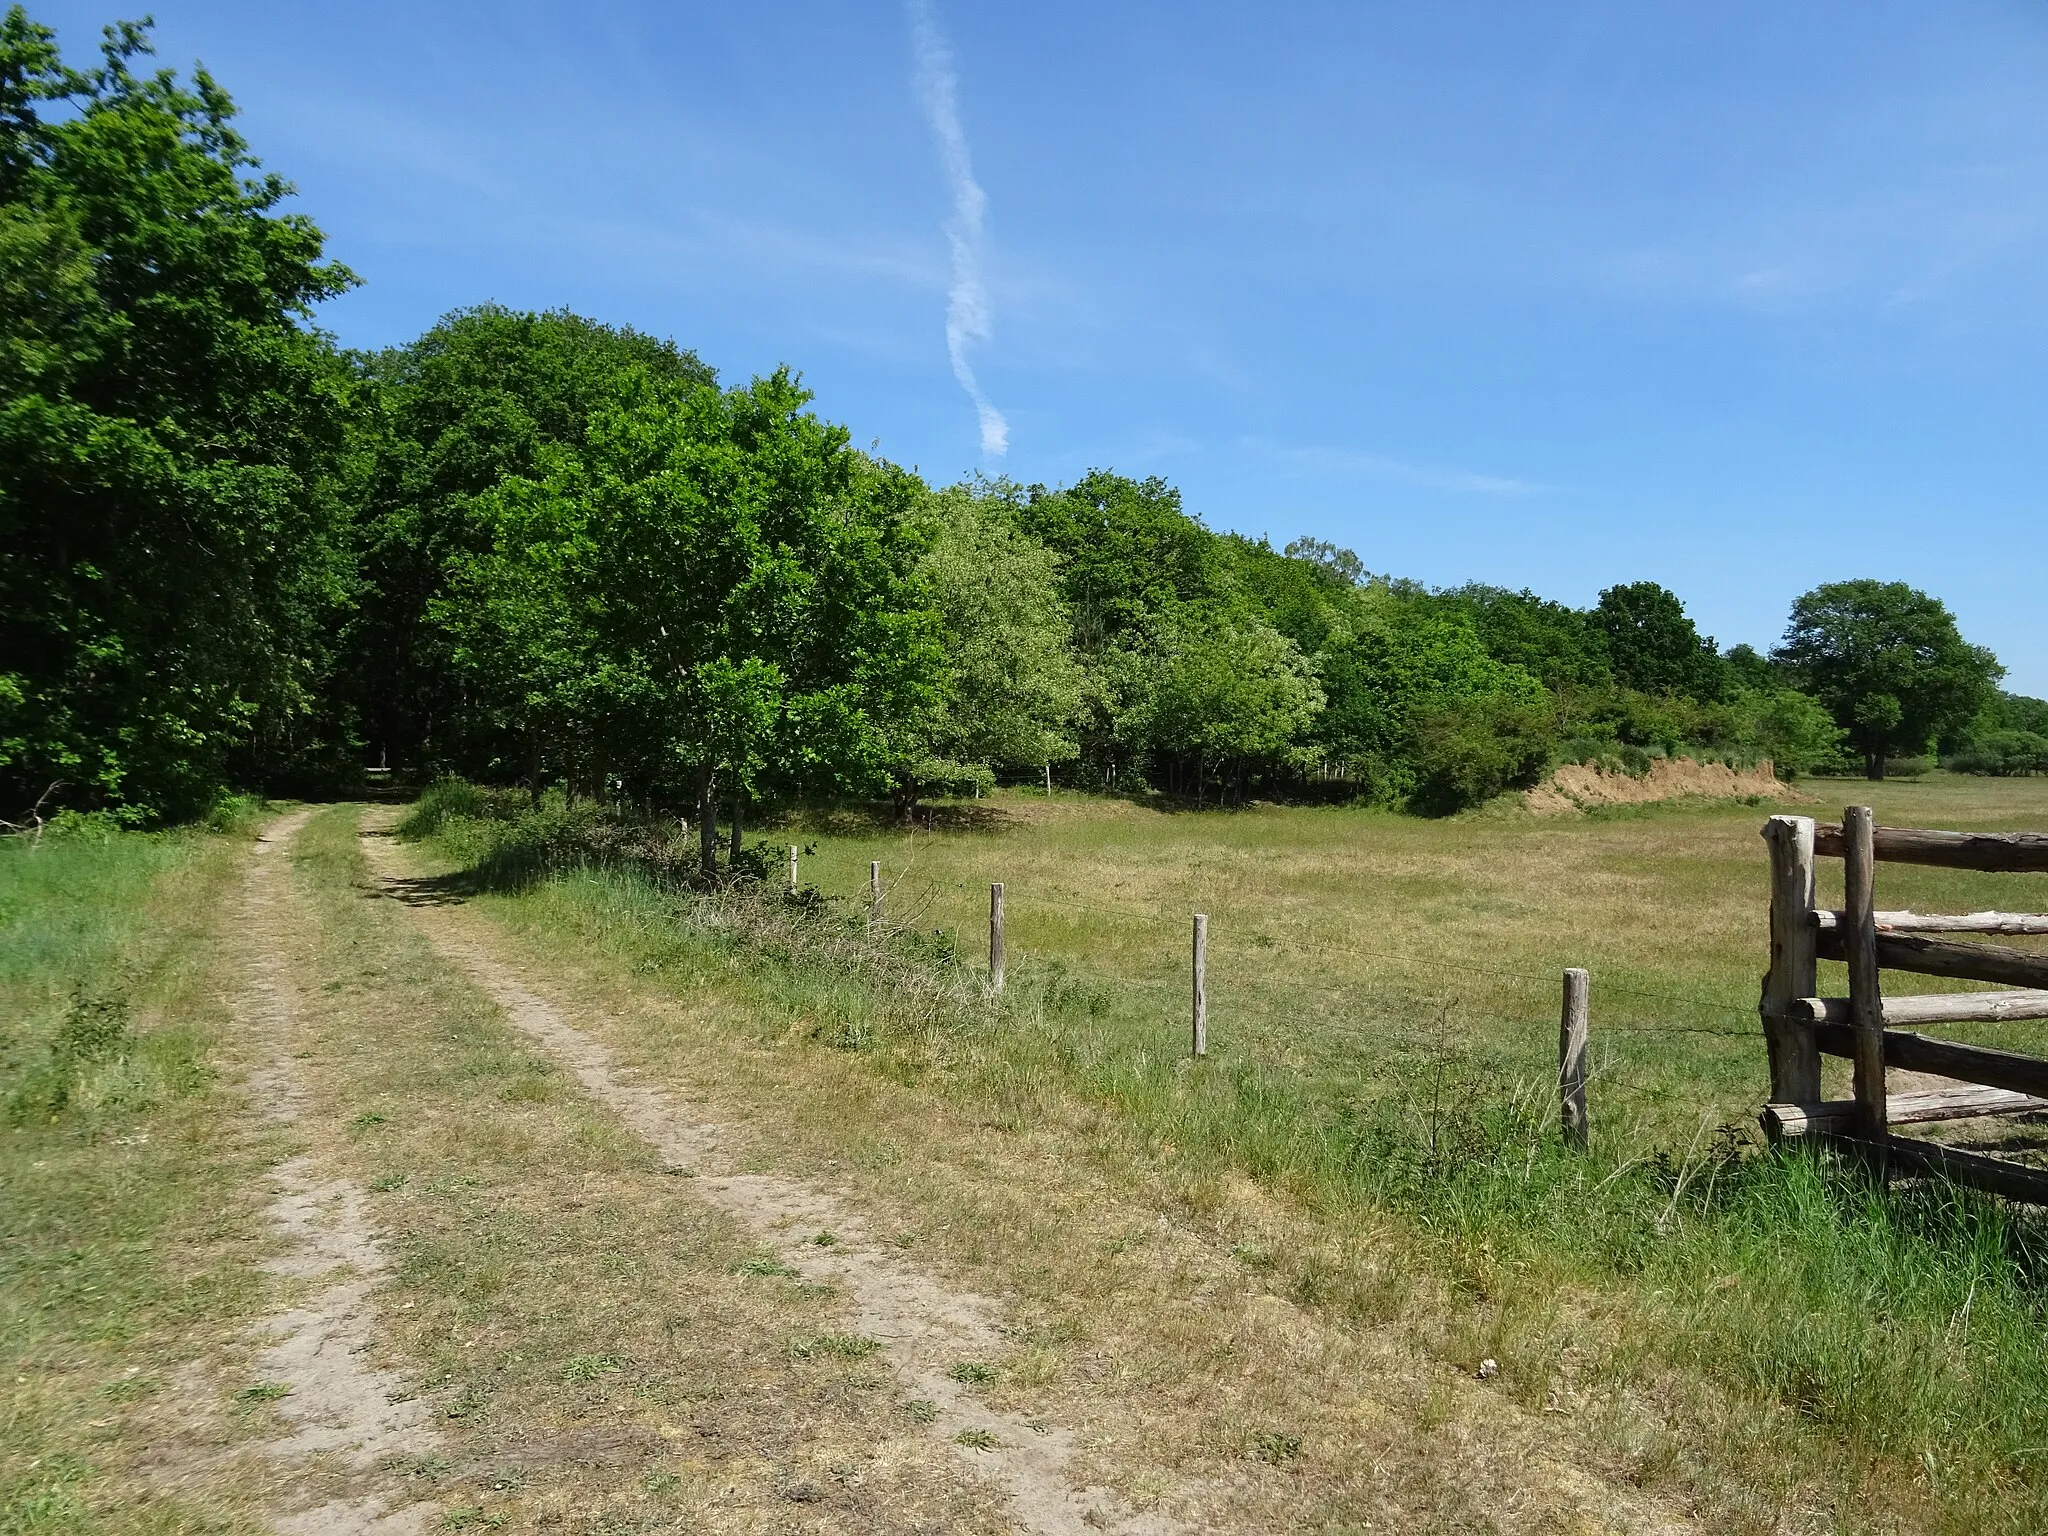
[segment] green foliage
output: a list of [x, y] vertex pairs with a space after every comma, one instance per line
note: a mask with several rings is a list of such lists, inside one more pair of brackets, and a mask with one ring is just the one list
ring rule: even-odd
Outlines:
[[1418, 716], [1414, 762], [1417, 781], [1411, 804], [1426, 814], [1445, 814], [1483, 802], [1507, 789], [1531, 787], [1549, 763], [1556, 739], [1554, 711], [1545, 703], [1526, 701], [1497, 691], [1430, 707]]
[[993, 783], [992, 770], [1068, 761], [1079, 754], [1071, 728], [1081, 708], [1085, 674], [1073, 651], [1071, 622], [1059, 587], [1055, 555], [1021, 530], [1008, 486], [959, 486], [929, 497], [923, 514], [932, 531], [916, 572], [944, 627], [943, 704], [925, 717], [924, 729], [897, 738], [913, 755], [893, 766], [900, 798], [912, 802], [920, 788]]
[[1308, 659], [1280, 632], [1253, 619], [1237, 619], [1188, 611], [1158, 639], [1144, 684], [1124, 724], [1142, 735], [1154, 751], [1194, 758], [1194, 789], [1199, 799], [1208, 780], [1226, 777], [1241, 798], [1246, 772], [1253, 762], [1289, 760], [1304, 751], [1295, 745], [1324, 706], [1325, 696]]
[[2028, 730], [1991, 730], [1975, 737], [1965, 746], [1945, 759], [1943, 764], [1953, 771], [2002, 777], [2013, 777], [2048, 772], [2048, 737]]
[[[1322, 658], [1322, 674], [1331, 700], [1317, 734], [1331, 755], [1352, 765], [1375, 800], [1397, 805], [1416, 792], [1434, 814], [1459, 809], [1529, 776], [1528, 754], [1540, 770], [1554, 740], [1550, 692], [1524, 669], [1490, 656], [1461, 608], [1404, 601], [1384, 604], [1349, 642]], [[1484, 741], [1495, 728], [1503, 733], [1497, 743]]]
[[1215, 537], [1182, 510], [1179, 491], [1156, 477], [1140, 482], [1103, 470], [1093, 470], [1070, 487], [1052, 492], [1035, 486], [1020, 500], [1019, 519], [1024, 530], [1060, 556], [1060, 584], [1083, 652], [1091, 653], [1132, 630], [1140, 630], [1159, 613], [1215, 595], [1218, 557]]
[[0, 546], [0, 797], [25, 805], [58, 780], [68, 803], [111, 807], [131, 819], [198, 814], [210, 804], [239, 750], [261, 768], [288, 763], [308, 749], [302, 731], [329, 668], [325, 636], [348, 591], [347, 571], [322, 477], [342, 439], [344, 385], [329, 348], [307, 322], [313, 306], [354, 283], [347, 269], [321, 261], [323, 235], [304, 215], [278, 212], [291, 186], [258, 168], [233, 125], [233, 102], [209, 74], [135, 73], [150, 44], [142, 24], [110, 27], [97, 68], [83, 73], [63, 64], [53, 35], [15, 6], [0, 23]]
[[1943, 765], [1954, 771], [2000, 777], [2012, 777], [2048, 772], [2048, 701], [1999, 691], [1994, 695], [1968, 724], [1943, 741]]
[[449, 314], [414, 343], [357, 361], [361, 376], [344, 495], [352, 511], [363, 598], [349, 632], [344, 692], [361, 721], [373, 756], [398, 764], [483, 774], [523, 770], [522, 742], [507, 738], [505, 721], [467, 707], [469, 680], [453, 654], [464, 638], [435, 621], [436, 605], [448, 595], [451, 570], [488, 552], [498, 531], [494, 518], [476, 502], [509, 479], [543, 479], [557, 451], [582, 449], [594, 418], [606, 408], [669, 390], [713, 385], [716, 375], [694, 355], [668, 342], [561, 311], [537, 315], [486, 305]]
[[1845, 734], [1817, 701], [1790, 688], [1736, 692], [1725, 714], [1727, 741], [1751, 758], [1768, 758], [1782, 778], [1793, 779], [1839, 766]]
[[1621, 686], [1644, 693], [1678, 695], [1706, 702], [1720, 698], [1725, 688], [1722, 662], [1711, 638], [1701, 638], [1676, 595], [1657, 583], [1644, 581], [1603, 590], [1592, 619], [1605, 638], [1607, 655], [1614, 679]]
[[539, 478], [510, 478], [476, 500], [471, 513], [491, 530], [487, 550], [455, 561], [449, 594], [432, 611], [457, 639], [455, 657], [536, 762], [597, 786], [618, 774], [650, 789], [691, 788], [703, 815], [717, 793], [859, 792], [880, 786], [899, 739], [915, 736], [936, 705], [943, 661], [937, 616], [921, 606], [912, 573], [919, 549], [909, 515], [918, 496], [911, 476], [851, 451], [846, 433], [803, 410], [810, 397], [783, 371], [742, 389], [664, 388], [608, 406], [593, 417], [583, 449], [546, 451]]
[[1532, 594], [1470, 583], [1442, 594], [1441, 601], [1462, 613], [1469, 620], [1487, 652], [1498, 661], [1522, 667], [1550, 688], [1601, 689], [1612, 682], [1606, 630], [1589, 614]]
[[1731, 647], [1722, 657], [1728, 686], [1733, 689], [1767, 692], [1787, 686], [1788, 680], [1782, 668], [1752, 646], [1742, 643]]
[[1823, 585], [1801, 596], [1794, 604], [1788, 629], [1773, 657], [1789, 669], [1801, 687], [1827, 707], [1863, 759], [1868, 777], [1883, 778], [1890, 758], [1926, 753], [1937, 737], [1967, 723], [1990, 701], [2003, 670], [1989, 651], [1966, 643], [1944, 604], [1904, 584], [1862, 579]]

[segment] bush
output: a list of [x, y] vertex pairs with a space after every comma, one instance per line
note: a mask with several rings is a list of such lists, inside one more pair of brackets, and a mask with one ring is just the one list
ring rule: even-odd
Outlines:
[[1969, 744], [1944, 760], [1944, 766], [1961, 773], [2006, 777], [2031, 775], [2048, 771], [2048, 738], [2025, 730], [1996, 730]]
[[458, 777], [449, 776], [438, 780], [427, 788], [401, 821], [397, 829], [399, 835], [409, 840], [423, 839], [437, 834], [452, 820], [513, 820], [518, 813], [510, 801], [511, 792], [487, 790]]
[[1550, 761], [1556, 742], [1555, 725], [1549, 709], [1498, 696], [1480, 697], [1429, 712], [1420, 722], [1415, 760], [1417, 783], [1410, 805], [1426, 815], [1445, 815], [1482, 802], [1507, 789], [1532, 785]]

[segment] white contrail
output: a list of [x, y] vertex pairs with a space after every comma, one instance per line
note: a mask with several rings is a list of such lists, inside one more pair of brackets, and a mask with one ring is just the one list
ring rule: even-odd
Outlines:
[[946, 328], [948, 350], [955, 377], [973, 401], [979, 417], [981, 448], [986, 455], [999, 456], [1007, 451], [1007, 421], [982, 392], [967, 356], [968, 342], [991, 338], [989, 301], [981, 275], [981, 252], [985, 234], [986, 196], [974, 177], [968, 148], [957, 110], [957, 83], [951, 52], [940, 32], [932, 0], [907, 0], [916, 64], [917, 91], [936, 137], [953, 196], [953, 213], [946, 226], [952, 265]]

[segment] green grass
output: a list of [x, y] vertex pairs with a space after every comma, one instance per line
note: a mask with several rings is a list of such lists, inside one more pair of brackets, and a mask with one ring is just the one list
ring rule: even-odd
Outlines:
[[0, 1382], [0, 1532], [131, 1532], [260, 1529], [236, 1496], [198, 1507], [134, 1475], [135, 1458], [162, 1436], [165, 1414], [183, 1419], [178, 1440], [188, 1449], [234, 1434], [173, 1403], [173, 1377], [197, 1353], [238, 1329], [262, 1295], [246, 1188], [261, 1167], [262, 1145], [225, 1125], [213, 1080], [222, 993], [210, 938], [244, 839], [203, 830], [148, 835], [88, 828], [68, 835], [0, 842], [0, 1150], [0, 1340], [7, 1370]]
[[[561, 812], [519, 822], [429, 811], [415, 823], [520, 899], [536, 927], [579, 936], [675, 986], [743, 977], [766, 1034], [795, 1028], [885, 1078], [971, 1106], [1006, 1128], [1088, 1124], [1095, 1156], [1176, 1180], [1196, 1205], [1219, 1177], [1248, 1174], [1337, 1235], [1368, 1219], [1397, 1218], [1404, 1252], [1395, 1266], [1355, 1262], [1332, 1240], [1259, 1250], [1259, 1270], [1296, 1301], [1361, 1325], [1406, 1320], [1450, 1360], [1500, 1359], [1504, 1387], [1535, 1408], [1568, 1357], [1579, 1389], [1654, 1398], [1675, 1430], [1662, 1477], [1710, 1463], [1764, 1489], [1816, 1478], [1844, 1522], [1962, 1531], [2039, 1529], [2048, 1516], [2048, 1334], [2043, 1331], [2042, 1229], [2036, 1216], [1938, 1186], [1880, 1192], [1830, 1159], [1763, 1155], [1751, 1132], [1765, 1067], [1753, 1010], [1764, 945], [1763, 808], [1689, 805], [1555, 823], [1493, 813], [1434, 823], [1337, 809], [1170, 816], [1097, 801], [1010, 796], [955, 810], [955, 829], [909, 835], [842, 816], [781, 838], [815, 845], [806, 877], [833, 900], [685, 892], [616, 836], [587, 837]], [[1821, 786], [1835, 800], [1875, 799], [1881, 821], [1960, 827], [2048, 827], [2048, 785], [1936, 777], [1918, 784]], [[1578, 1157], [1559, 1144], [1551, 1102], [1557, 972], [1570, 963], [1595, 972], [1594, 1148]], [[2048, 908], [2039, 878], [1886, 867], [1879, 902], [1928, 910]], [[1186, 914], [1211, 913], [1211, 1059], [1185, 1061]], [[988, 879], [1007, 882], [1010, 989], [990, 1002], [977, 972]], [[866, 935], [863, 890], [871, 857], [890, 875], [887, 930]], [[2019, 1049], [2048, 1049], [2041, 1026], [2002, 1026], [1983, 1035]]]

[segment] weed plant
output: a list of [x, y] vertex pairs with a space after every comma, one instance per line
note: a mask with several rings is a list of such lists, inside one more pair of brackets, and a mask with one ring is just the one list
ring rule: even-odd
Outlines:
[[944, 939], [911, 922], [872, 924], [863, 906], [744, 877], [700, 888], [659, 827], [558, 804], [532, 809], [452, 785], [429, 793], [402, 829], [462, 858], [473, 887], [527, 892], [553, 926], [580, 933], [678, 984], [715, 977], [753, 990], [764, 1018], [799, 1022], [820, 1045], [851, 1053], [885, 1076], [971, 1101], [1012, 1125], [1091, 1117], [1105, 1152], [1165, 1170], [1190, 1190], [1226, 1174], [1248, 1174], [1338, 1229], [1364, 1215], [1398, 1218], [1414, 1251], [1407, 1275], [1342, 1263], [1315, 1249], [1259, 1256], [1298, 1301], [1369, 1326], [1422, 1310], [1423, 1289], [1439, 1284], [1453, 1299], [1437, 1340], [1454, 1357], [1484, 1349], [1535, 1402], [1564, 1354], [1580, 1357], [1589, 1389], [1748, 1405], [1733, 1417], [1755, 1446], [1790, 1435], [1839, 1487], [1907, 1480], [1927, 1492], [1953, 1530], [2037, 1529], [2048, 1514], [2048, 1344], [2043, 1305], [2048, 1238], [2036, 1216], [1937, 1182], [1883, 1188], [1832, 1156], [1767, 1154], [1747, 1126], [1701, 1119], [1688, 1137], [1657, 1139], [1652, 1120], [1632, 1120], [1579, 1155], [1559, 1139], [1548, 1080], [1527, 1058], [1452, 1038], [1445, 1014], [1396, 991], [1374, 1000], [1392, 1034], [1422, 1046], [1365, 1055], [1293, 1043], [1232, 1051], [1192, 1064], [1161, 1035], [1158, 997], [1044, 958], [1015, 960], [999, 997]]

